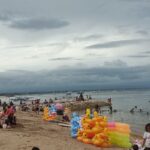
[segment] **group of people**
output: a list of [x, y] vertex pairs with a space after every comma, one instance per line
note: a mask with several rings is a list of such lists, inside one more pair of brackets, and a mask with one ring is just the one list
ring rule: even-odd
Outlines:
[[82, 92], [80, 92], [79, 96], [76, 96], [76, 101], [80, 101], [91, 100], [93, 98], [89, 95], [86, 95], [86, 100], [84, 97]]
[[[133, 106], [135, 107], [131, 108], [130, 113], [134, 114], [136, 112], [140, 112], [141, 113], [145, 111], [140, 107], [138, 108], [137, 106]], [[148, 114], [146, 115], [149, 115], [149, 112], [148, 111], [144, 113]]]
[[0, 127], [7, 128], [11, 127], [12, 125], [16, 125], [16, 118], [15, 114], [16, 110], [14, 105], [11, 101], [8, 105], [5, 101], [2, 105], [2, 111], [0, 113]]

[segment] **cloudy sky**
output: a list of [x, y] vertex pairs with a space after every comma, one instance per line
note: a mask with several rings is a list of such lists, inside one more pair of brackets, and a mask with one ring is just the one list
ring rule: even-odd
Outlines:
[[144, 88], [150, 87], [150, 0], [52, 0], [0, 0], [0, 92], [18, 92], [64, 90], [77, 90], [86, 89], [90, 90], [95, 89]]

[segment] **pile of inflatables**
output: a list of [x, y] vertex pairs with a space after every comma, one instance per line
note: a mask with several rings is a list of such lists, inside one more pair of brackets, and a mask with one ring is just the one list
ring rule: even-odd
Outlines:
[[49, 108], [48, 106], [44, 108], [43, 119], [44, 120], [48, 121], [55, 120], [57, 116], [55, 105], [51, 105]]
[[93, 144], [99, 147], [111, 147], [116, 146], [125, 148], [129, 148], [131, 147], [130, 138], [130, 129], [128, 124], [119, 123], [115, 122], [109, 122], [107, 121], [107, 117], [103, 116], [99, 116], [97, 112], [95, 111], [93, 115], [90, 114], [90, 109], [87, 109], [86, 112], [85, 116], [79, 117], [75, 112], [71, 121], [71, 136], [74, 137], [75, 137], [80, 141], [87, 144]]
[[131, 147], [130, 138], [130, 133], [131, 131], [128, 124], [115, 122], [109, 122], [108, 125], [108, 132], [109, 130], [108, 134], [111, 144], [114, 145], [121, 147], [129, 148]]

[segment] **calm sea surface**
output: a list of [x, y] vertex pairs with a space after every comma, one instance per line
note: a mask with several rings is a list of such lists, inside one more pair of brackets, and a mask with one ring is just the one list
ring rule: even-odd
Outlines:
[[[84, 97], [86, 97], [86, 95], [90, 95], [92, 98], [93, 99], [105, 100], [111, 97], [112, 99], [113, 109], [115, 109], [118, 111], [117, 112], [110, 114], [106, 111], [102, 114], [108, 116], [109, 120], [112, 121], [117, 121], [126, 123], [130, 124], [132, 130], [138, 134], [142, 134], [144, 132], [144, 128], [145, 124], [150, 122], [150, 90], [124, 90], [118, 91], [112, 90], [110, 91], [92, 91], [84, 92]], [[43, 101], [46, 99], [49, 100], [50, 98], [55, 99], [55, 98], [60, 99], [73, 99], [77, 96], [79, 96], [80, 95], [75, 92], [72, 92], [71, 95], [66, 95], [66, 93], [58, 93], [40, 94], [20, 95], [19, 96], [17, 95], [14, 97], [29, 97], [32, 101], [32, 99], [39, 98]], [[0, 95], [0, 99], [3, 101], [9, 101], [10, 99], [9, 97], [1, 96]], [[130, 113], [130, 110], [135, 107], [136, 106], [138, 107], [134, 113]], [[139, 109], [142, 109], [143, 111], [144, 112], [140, 112]]]

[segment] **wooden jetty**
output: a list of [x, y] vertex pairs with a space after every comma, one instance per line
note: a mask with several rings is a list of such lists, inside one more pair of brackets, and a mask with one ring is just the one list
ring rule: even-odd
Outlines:
[[94, 108], [100, 109], [104, 107], [108, 107], [110, 110], [111, 106], [111, 103], [105, 102], [107, 101], [95, 100], [88, 100], [84, 101], [73, 101], [69, 102], [69, 101], [63, 103], [63, 106], [68, 108], [72, 111], [81, 111], [86, 109], [89, 108], [91, 109]]

